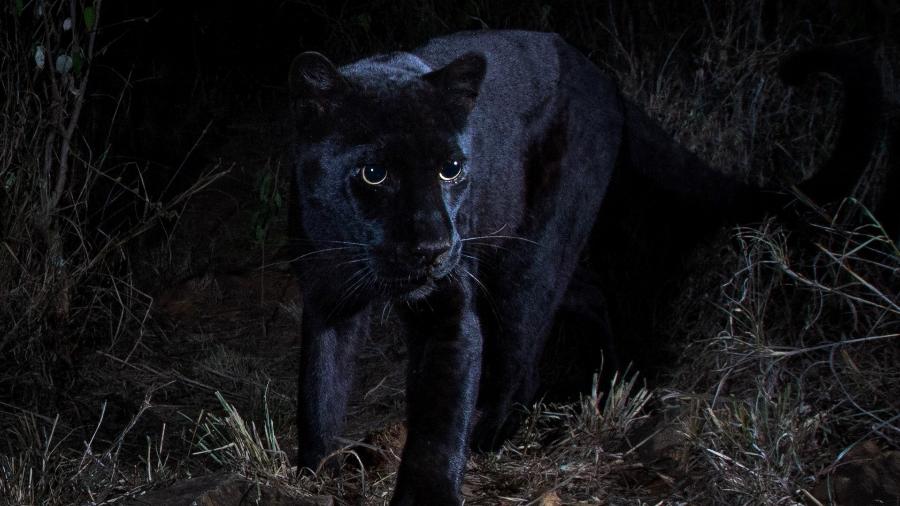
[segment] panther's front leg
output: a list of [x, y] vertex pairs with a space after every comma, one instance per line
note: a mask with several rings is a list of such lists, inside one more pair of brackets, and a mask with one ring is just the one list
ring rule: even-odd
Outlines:
[[348, 398], [353, 379], [353, 369], [357, 348], [369, 329], [369, 311], [365, 308], [329, 319], [327, 310], [318, 307], [311, 301], [304, 309], [302, 324], [303, 332], [301, 345], [297, 419], [298, 435], [298, 467], [305, 467], [316, 470], [323, 458], [336, 447], [335, 437], [339, 435], [343, 427]]
[[461, 503], [460, 490], [468, 454], [468, 440], [477, 398], [481, 361], [482, 336], [469, 288], [458, 284], [447, 284], [420, 304], [418, 309], [409, 309], [404, 316], [409, 323], [409, 367], [407, 385], [408, 437], [403, 453], [392, 505], [457, 505]]

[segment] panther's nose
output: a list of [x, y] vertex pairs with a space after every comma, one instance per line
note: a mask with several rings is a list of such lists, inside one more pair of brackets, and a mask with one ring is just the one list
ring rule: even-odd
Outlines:
[[420, 264], [427, 268], [435, 268], [439, 267], [446, 262], [449, 257], [451, 252], [452, 244], [449, 240], [442, 241], [423, 243], [418, 244], [414, 249], [414, 253]]

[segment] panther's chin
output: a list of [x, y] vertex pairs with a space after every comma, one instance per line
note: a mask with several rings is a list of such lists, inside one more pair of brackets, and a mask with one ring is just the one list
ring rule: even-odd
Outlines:
[[425, 298], [433, 292], [436, 288], [435, 279], [427, 278], [424, 283], [401, 295], [401, 298], [411, 302], [421, 300]]

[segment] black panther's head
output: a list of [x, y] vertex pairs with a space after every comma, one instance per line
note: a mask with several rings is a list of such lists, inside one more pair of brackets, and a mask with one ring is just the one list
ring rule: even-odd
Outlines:
[[400, 53], [362, 62], [338, 69], [319, 53], [303, 53], [293, 61], [290, 77], [293, 112], [298, 134], [296, 175], [299, 208], [301, 228], [309, 241], [360, 248], [361, 254], [354, 260], [379, 286], [394, 294], [416, 297], [428, 294], [435, 282], [451, 273], [459, 261], [466, 224], [470, 169], [468, 161], [471, 139], [466, 124], [485, 74], [486, 62], [482, 55], [468, 54], [433, 72], [412, 54]]

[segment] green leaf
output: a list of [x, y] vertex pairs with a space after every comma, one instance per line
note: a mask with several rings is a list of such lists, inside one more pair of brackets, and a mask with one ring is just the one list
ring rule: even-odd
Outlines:
[[371, 25], [371, 17], [368, 13], [363, 13], [355, 17], [354, 21], [358, 26], [362, 28], [364, 32], [368, 32]]
[[15, 12], [17, 17], [21, 15], [24, 9], [24, 7], [23, 0], [15, 0]]
[[77, 49], [72, 53], [73, 63], [73, 69], [76, 74], [80, 74], [83, 66], [83, 57], [81, 49]]
[[88, 31], [93, 30], [94, 24], [96, 20], [96, 12], [93, 6], [89, 6], [84, 8], [83, 12], [83, 16], [84, 22]]
[[259, 184], [259, 198], [261, 202], [267, 202], [269, 197], [271, 182], [272, 177], [270, 173], [265, 173]]

